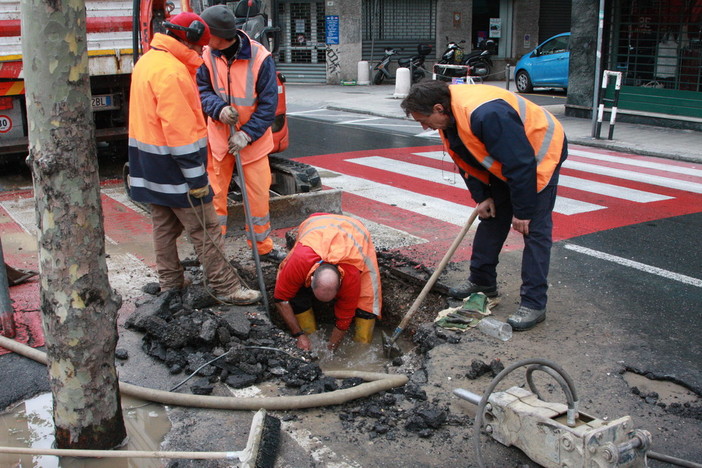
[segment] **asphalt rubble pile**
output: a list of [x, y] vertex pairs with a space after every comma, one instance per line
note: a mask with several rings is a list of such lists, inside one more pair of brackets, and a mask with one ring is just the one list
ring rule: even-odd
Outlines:
[[[142, 288], [146, 294], [137, 302], [135, 311], [125, 323], [126, 328], [143, 333], [142, 347], [145, 353], [166, 365], [172, 374], [187, 376], [170, 391], [186, 386], [194, 394], [206, 395], [212, 393], [216, 385], [223, 383], [236, 389], [266, 382], [281, 385], [280, 394], [308, 395], [352, 387], [364, 383], [361, 378], [336, 379], [326, 376], [316, 362], [316, 354], [297, 349], [294, 339], [261, 314], [236, 307], [219, 305], [197, 278], [193, 283], [181, 291], [160, 292], [158, 284], [151, 283]], [[460, 334], [436, 328], [430, 323], [420, 326], [413, 336], [414, 350], [390, 361], [387, 366], [391, 372], [407, 374], [411, 379], [406, 385], [341, 405], [337, 409], [343, 430], [365, 435], [369, 438], [383, 437], [389, 440], [415, 436], [429, 438], [446, 426], [466, 426], [472, 424], [468, 417], [451, 414], [447, 403], [436, 399], [429, 401], [422, 387], [428, 384], [424, 364], [425, 354], [438, 344], [460, 342]], [[494, 375], [501, 370], [499, 360], [488, 363], [475, 361], [466, 377], [475, 378], [487, 373]], [[188, 265], [194, 270], [190, 276], [197, 276], [197, 265]], [[294, 414], [282, 418], [295, 419]]]

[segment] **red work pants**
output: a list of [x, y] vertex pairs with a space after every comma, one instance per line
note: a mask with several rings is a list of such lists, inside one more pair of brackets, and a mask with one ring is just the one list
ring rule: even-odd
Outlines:
[[[270, 164], [267, 156], [243, 165], [245, 184], [253, 222], [258, 252], [262, 255], [269, 253], [273, 248], [273, 242], [270, 236], [270, 221], [269, 204], [271, 179]], [[208, 159], [208, 172], [210, 183], [214, 190], [215, 194], [213, 202], [221, 228], [222, 235], [226, 233], [228, 211], [227, 206], [227, 196], [229, 187], [236, 164], [235, 157], [230, 154], [226, 155], [222, 161], [218, 161], [209, 154]], [[248, 232], [248, 224], [245, 228]]]

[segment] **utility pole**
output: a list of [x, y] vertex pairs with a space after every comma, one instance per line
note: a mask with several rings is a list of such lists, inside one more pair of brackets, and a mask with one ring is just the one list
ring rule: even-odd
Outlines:
[[85, 0], [66, 2], [51, 0], [21, 0], [23, 65], [28, 115], [29, 141], [28, 162], [32, 168], [38, 233], [41, 303], [46, 343], [50, 383], [54, 401], [53, 413], [57, 448], [111, 449], [121, 445], [127, 437], [122, 415], [114, 353], [117, 340], [116, 318], [122, 299], [109, 285], [104, 242], [104, 231], [90, 93], [86, 31], [86, 13]]

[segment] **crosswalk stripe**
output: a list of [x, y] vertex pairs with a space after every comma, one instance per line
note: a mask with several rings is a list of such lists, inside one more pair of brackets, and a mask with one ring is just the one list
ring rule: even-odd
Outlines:
[[[452, 174], [442, 170], [392, 159], [375, 156], [357, 158], [346, 160], [352, 163], [383, 170], [428, 181], [434, 182], [449, 186], [454, 186], [467, 192], [467, 188], [463, 183], [455, 184], [451, 181], [446, 179], [446, 174]], [[605, 209], [606, 207], [582, 201], [559, 196], [554, 211], [561, 214], [570, 215], [577, 214]]]
[[560, 175], [559, 180], [559, 186], [571, 188], [583, 191], [639, 203], [647, 203], [671, 199], [675, 197], [667, 196], [620, 186], [579, 178], [564, 175]]
[[437, 219], [461, 227], [465, 222], [465, 214], [470, 208], [466, 205], [459, 204], [443, 200], [439, 198], [428, 196], [361, 178], [332, 172], [326, 169], [318, 168], [323, 174], [323, 184], [330, 187], [340, 189], [362, 197], [377, 201], [429, 217]]
[[665, 187], [673, 189], [695, 193], [702, 194], [702, 183], [697, 183], [637, 172], [630, 170], [626, 170], [569, 160], [566, 160], [563, 165], [565, 168], [627, 180]]
[[611, 162], [620, 164], [629, 165], [639, 168], [646, 168], [687, 175], [702, 177], [702, 170], [696, 169], [682, 165], [677, 165], [670, 162], [662, 163], [647, 160], [626, 158], [587, 151], [575, 149], [569, 149], [569, 155], [571, 155], [607, 162]]
[[[559, 185], [584, 191], [640, 203], [646, 203], [665, 200], [674, 198], [669, 196], [604, 183], [561, 175], [559, 181]], [[440, 151], [432, 151], [430, 152], [418, 152], [412, 154], [430, 159], [444, 161], [453, 162], [446, 152]], [[442, 172], [442, 179], [445, 179], [446, 170]]]

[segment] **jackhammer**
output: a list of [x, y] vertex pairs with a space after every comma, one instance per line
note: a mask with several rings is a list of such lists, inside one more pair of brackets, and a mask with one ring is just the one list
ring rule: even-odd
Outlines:
[[[474, 443], [479, 466], [485, 467], [481, 452], [480, 433], [485, 421], [485, 432], [504, 446], [517, 446], [533, 461], [547, 468], [578, 467], [620, 467], [635, 468], [647, 466], [647, 453], [651, 444], [651, 435], [648, 431], [634, 428], [629, 415], [609, 422], [579, 411], [577, 394], [571, 378], [559, 366], [545, 359], [527, 359], [516, 363], [506, 368], [496, 376], [482, 396], [458, 387], [453, 391], [455, 395], [478, 406], [476, 415]], [[557, 381], [566, 396], [567, 404], [543, 401], [534, 383], [532, 374], [536, 371], [545, 372]], [[527, 365], [526, 378], [529, 389], [513, 387], [505, 391], [494, 392], [498, 383], [514, 370]]]

